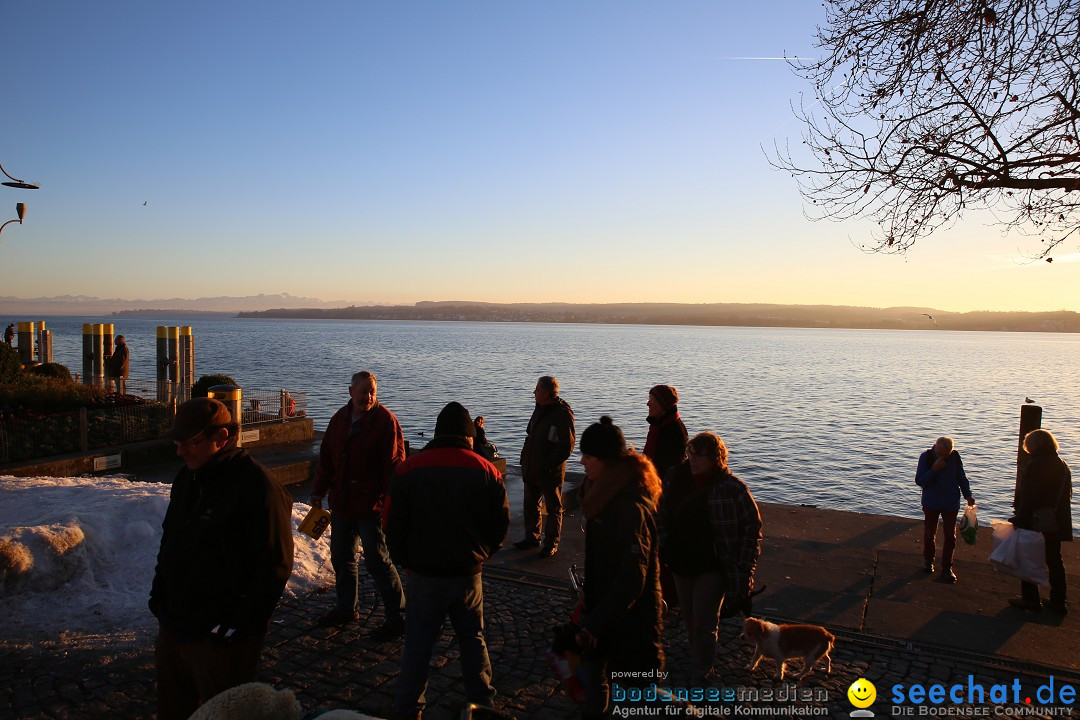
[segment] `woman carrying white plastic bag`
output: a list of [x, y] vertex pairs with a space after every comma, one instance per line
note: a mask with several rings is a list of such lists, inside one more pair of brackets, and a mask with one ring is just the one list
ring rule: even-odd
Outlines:
[[[1015, 516], [1010, 520], [1015, 527], [1042, 535], [1044, 542], [1044, 556], [1048, 571], [1048, 582], [1021, 579], [1021, 596], [1009, 600], [1011, 606], [1038, 613], [1043, 606], [1056, 614], [1063, 615], [1067, 613], [1066, 590], [1066, 575], [1061, 554], [1061, 541], [1072, 541], [1071, 497], [1072, 493], [1070, 468], [1058, 455], [1059, 445], [1054, 436], [1046, 430], [1039, 429], [1028, 433], [1024, 439], [1024, 449], [1032, 458], [1018, 480], [1014, 500]], [[1040, 600], [1038, 584], [1050, 584], [1050, 595], [1047, 601]]]

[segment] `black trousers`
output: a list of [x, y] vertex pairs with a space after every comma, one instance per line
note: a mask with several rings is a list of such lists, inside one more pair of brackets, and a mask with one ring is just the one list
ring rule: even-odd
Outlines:
[[155, 658], [157, 682], [158, 720], [186, 720], [201, 705], [218, 693], [235, 686], [254, 681], [266, 631], [241, 638], [225, 646], [208, 639], [198, 642], [183, 642], [165, 628], [161, 626], [155, 645]]
[[[1049, 574], [1050, 591], [1049, 600], [1055, 603], [1066, 602], [1066, 575], [1061, 554], [1061, 540], [1044, 533], [1045, 545], [1045, 556]], [[1037, 584], [1021, 581], [1021, 597], [1032, 602], [1040, 602], [1039, 589]]]

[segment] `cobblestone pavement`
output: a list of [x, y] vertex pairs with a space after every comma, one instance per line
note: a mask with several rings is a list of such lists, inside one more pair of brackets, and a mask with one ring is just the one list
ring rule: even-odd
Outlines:
[[[1008, 685], [1009, 702], [1000, 710], [984, 706], [986, 717], [1067, 717], [1074, 713], [1036, 710], [1035, 705], [1063, 706], [1059, 703], [1023, 702], [1054, 675], [1055, 686], [1080, 685], [1076, 674], [1029, 665], [1021, 666], [959, 652], [923, 648], [839, 631], [830, 676], [819, 667], [799, 685], [772, 681], [773, 666], [767, 661], [753, 674], [744, 669], [751, 651], [737, 640], [742, 624], [731, 620], [723, 622], [714, 684], [732, 694], [743, 693], [743, 701], [697, 705], [696, 717], [787, 714], [847, 718], [853, 709], [846, 698], [847, 688], [860, 677], [875, 684], [879, 698], [872, 708], [878, 717], [902, 714], [891, 702], [894, 685], [961, 684], [966, 695], [969, 682], [985, 687], [989, 705], [991, 685]], [[0, 643], [1, 718], [152, 718], [154, 709], [153, 635], [145, 632], [122, 638], [83, 638], [69, 645], [13, 648]], [[383, 717], [388, 716], [402, 641], [376, 642], [366, 637], [382, 620], [381, 610], [370, 611], [355, 625], [330, 629], [319, 628], [314, 621], [331, 603], [331, 596], [315, 594], [279, 606], [268, 640], [260, 680], [293, 689], [306, 711], [344, 707]], [[575, 718], [578, 707], [561, 691], [544, 661], [554, 625], [565, 621], [573, 605], [570, 593], [555, 580], [489, 571], [484, 581], [487, 636], [500, 712], [521, 719]], [[457, 650], [448, 626], [435, 650], [428, 694], [427, 720], [449, 720], [459, 715], [462, 692]], [[665, 631], [670, 686], [685, 688], [687, 677], [684, 629], [673, 614]], [[665, 707], [625, 706], [627, 716], [680, 716], [688, 711], [669, 705]], [[370, 609], [377, 600], [369, 580], [362, 583], [362, 603]], [[946, 704], [921, 707], [962, 714], [946, 698]], [[776, 699], [809, 693], [809, 700], [768, 700], [769, 691]], [[1011, 696], [1019, 682], [1018, 704]]]

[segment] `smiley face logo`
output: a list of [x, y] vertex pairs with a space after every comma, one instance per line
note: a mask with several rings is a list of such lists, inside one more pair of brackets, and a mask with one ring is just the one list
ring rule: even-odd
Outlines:
[[866, 708], [873, 704], [876, 698], [876, 688], [872, 683], [864, 678], [859, 678], [848, 688], [847, 695], [850, 702], [855, 708]]

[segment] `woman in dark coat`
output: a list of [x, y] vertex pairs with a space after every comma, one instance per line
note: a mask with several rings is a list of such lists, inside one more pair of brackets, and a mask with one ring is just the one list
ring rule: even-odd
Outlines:
[[665, 479], [669, 470], [683, 462], [685, 458], [688, 433], [677, 408], [679, 399], [676, 389], [669, 385], [657, 385], [650, 389], [647, 403], [648, 411], [647, 421], [650, 426], [643, 452], [653, 463], [660, 478]]
[[1052, 530], [1043, 530], [1046, 562], [1049, 570], [1050, 598], [1045, 603], [1040, 600], [1038, 584], [1021, 581], [1021, 596], [1008, 600], [1011, 606], [1039, 613], [1042, 606], [1059, 615], [1067, 614], [1066, 589], [1066, 577], [1061, 552], [1061, 542], [1072, 541], [1071, 497], [1072, 493], [1070, 467], [1058, 456], [1059, 446], [1057, 440], [1049, 431], [1039, 429], [1028, 433], [1024, 439], [1024, 450], [1032, 457], [1017, 482], [1014, 499], [1015, 516], [1011, 520], [1019, 528], [1040, 530], [1035, 518], [1049, 511], [1052, 517]]
[[722, 439], [714, 433], [704, 431], [689, 441], [689, 460], [672, 469], [667, 478], [659, 512], [662, 535], [662, 560], [672, 568], [690, 646], [691, 683], [699, 687], [706, 686], [715, 659], [719, 617], [726, 597], [745, 595], [751, 590], [762, 538], [762, 523], [757, 505], [747, 486], [728, 469], [728, 450]]
[[582, 717], [603, 717], [610, 698], [609, 677], [617, 671], [620, 688], [648, 686], [656, 681], [663, 667], [662, 630], [658, 545], [655, 512], [661, 489], [661, 482], [649, 460], [627, 448], [623, 434], [606, 415], [582, 433], [580, 445], [586, 476], [581, 489], [581, 510], [587, 520], [583, 616], [578, 641], [583, 649], [584, 701]]

